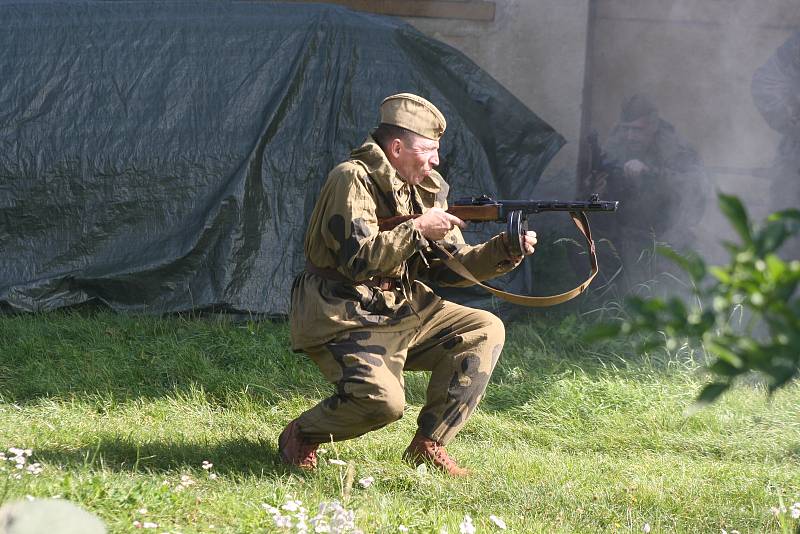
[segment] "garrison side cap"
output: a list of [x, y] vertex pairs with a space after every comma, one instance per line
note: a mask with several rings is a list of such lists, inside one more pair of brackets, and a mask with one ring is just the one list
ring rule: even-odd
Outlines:
[[409, 93], [399, 93], [385, 98], [380, 105], [380, 122], [401, 127], [433, 140], [440, 140], [446, 128], [446, 121], [442, 113], [429, 101], [417, 95]]

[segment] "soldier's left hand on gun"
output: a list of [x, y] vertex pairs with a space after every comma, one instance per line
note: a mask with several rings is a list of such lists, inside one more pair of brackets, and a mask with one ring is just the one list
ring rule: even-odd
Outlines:
[[[524, 256], [517, 256], [512, 256], [511, 259], [516, 262], [521, 261], [525, 255], [526, 256], [533, 254], [535, 250], [535, 246], [537, 243], [537, 235], [535, 231], [528, 230], [525, 234], [520, 236], [520, 241], [524, 252]], [[504, 234], [507, 240], [508, 236]]]
[[623, 168], [624, 173], [627, 178], [637, 178], [650, 171], [650, 167], [638, 159], [634, 159], [626, 162]]

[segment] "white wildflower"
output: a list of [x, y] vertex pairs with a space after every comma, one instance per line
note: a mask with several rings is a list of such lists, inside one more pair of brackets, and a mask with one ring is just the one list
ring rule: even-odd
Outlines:
[[402, 524], [398, 526], [398, 531], [404, 533], [405, 533], [409, 532], [409, 528]]
[[796, 519], [800, 518], [800, 506], [793, 506], [790, 511], [792, 519]]
[[151, 522], [145, 522], [142, 524], [142, 528], [147, 529], [153, 529], [158, 528], [158, 524]]
[[472, 519], [469, 515], [465, 515], [464, 519], [460, 525], [460, 534], [476, 534], [476, 529], [473, 524]]
[[507, 526], [504, 520], [494, 515], [490, 515], [489, 519], [493, 523], [501, 530], [506, 530]]
[[278, 514], [273, 517], [276, 528], [292, 528], [291, 516], [285, 516]]
[[141, 515], [145, 515], [148, 513], [148, 509], [143, 507], [136, 511]]
[[337, 501], [319, 503], [317, 516], [309, 517], [307, 509], [302, 506], [302, 501], [290, 498], [278, 508], [266, 503], [261, 504], [267, 513], [272, 514], [275, 525], [278, 529], [285, 529], [300, 534], [312, 532], [317, 533], [344, 534], [363, 534], [363, 532], [355, 528], [355, 512], [347, 510]]
[[202, 463], [201, 467], [205, 470], [209, 470], [213, 467], [213, 463], [210, 462], [206, 460], [205, 459]]
[[41, 464], [37, 462], [37, 463], [30, 464], [26, 469], [30, 474], [35, 476], [40, 474], [43, 470]]
[[642, 530], [645, 534], [649, 534], [651, 531], [651, 526], [648, 524], [650, 523], [645, 523], [642, 528]]
[[334, 532], [346, 532], [355, 528], [355, 512], [351, 510], [346, 510], [338, 501], [334, 501], [330, 504], [330, 508], [333, 512], [331, 518], [331, 526]]
[[291, 512], [295, 512], [301, 509], [302, 501], [296, 500], [288, 500], [285, 504], [281, 506], [282, 509]]
[[348, 464], [344, 461], [339, 459], [328, 459], [328, 462], [331, 464], [343, 466], [345, 466]]
[[218, 475], [214, 473], [210, 473], [209, 475], [209, 479], [214, 480], [216, 480], [218, 477]]
[[272, 506], [266, 503], [262, 503], [262, 508], [263, 508], [269, 513], [273, 515], [278, 514], [280, 513], [278, 508]]
[[132, 526], [136, 528], [142, 528], [142, 524], [140, 521], [136, 520], [137, 521], [133, 521]]
[[358, 481], [360, 485], [364, 488], [367, 488], [372, 485], [375, 479], [371, 476], [370, 476], [363, 478]]

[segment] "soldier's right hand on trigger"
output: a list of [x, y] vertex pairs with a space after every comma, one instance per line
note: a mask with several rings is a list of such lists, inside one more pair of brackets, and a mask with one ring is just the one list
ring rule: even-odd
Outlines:
[[414, 219], [414, 227], [421, 232], [423, 236], [434, 241], [438, 241], [444, 238], [447, 233], [454, 227], [457, 226], [462, 229], [466, 227], [466, 223], [460, 219], [448, 213], [440, 208], [433, 208], [422, 215]]

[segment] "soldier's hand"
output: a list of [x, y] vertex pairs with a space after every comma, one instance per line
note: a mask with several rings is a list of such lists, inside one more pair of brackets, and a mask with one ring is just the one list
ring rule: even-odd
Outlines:
[[433, 208], [422, 215], [414, 219], [414, 227], [420, 231], [426, 238], [436, 241], [443, 239], [447, 233], [456, 226], [460, 228], [466, 228], [466, 223], [457, 217], [453, 216], [440, 208]]
[[627, 178], [638, 178], [644, 174], [650, 171], [649, 166], [637, 159], [633, 159], [635, 160], [630, 160], [625, 163], [623, 169], [624, 173]]
[[[522, 249], [524, 253], [524, 256], [516, 256], [512, 256], [511, 259], [515, 262], [519, 262], [526, 256], [533, 254], [535, 250], [535, 246], [538, 241], [536, 232], [528, 230], [525, 234], [520, 236], [520, 244], [522, 245]], [[508, 235], [504, 234], [505, 238], [508, 239]]]
[[535, 231], [530, 231], [529, 229], [523, 237], [523, 251], [526, 256], [533, 254], [535, 250], [535, 246], [538, 242], [537, 235]]

